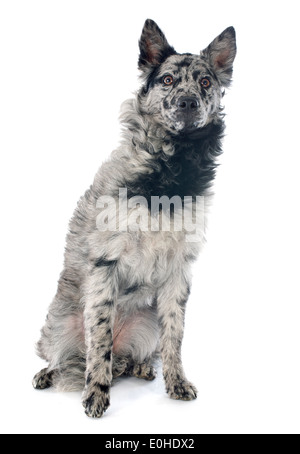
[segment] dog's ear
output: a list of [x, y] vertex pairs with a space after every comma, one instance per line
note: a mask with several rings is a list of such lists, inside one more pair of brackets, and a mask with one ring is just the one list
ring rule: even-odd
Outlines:
[[206, 49], [201, 52], [201, 56], [207, 59], [214, 72], [224, 87], [228, 87], [230, 85], [232, 76], [233, 68], [233, 62], [235, 58], [236, 54], [236, 36], [234, 27], [229, 27], [222, 32]]
[[174, 48], [169, 45], [164, 34], [153, 20], [148, 19], [145, 23], [139, 43], [140, 51], [138, 66], [142, 71], [147, 72], [155, 67], [160, 65], [167, 57], [171, 55], [176, 54]]

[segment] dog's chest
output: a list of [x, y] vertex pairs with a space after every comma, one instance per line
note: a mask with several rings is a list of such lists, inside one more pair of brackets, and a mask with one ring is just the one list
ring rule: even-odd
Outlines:
[[163, 232], [141, 232], [137, 235], [133, 235], [130, 241], [120, 257], [119, 266], [120, 277], [126, 292], [126, 288], [138, 285], [154, 289], [159, 287], [165, 283], [169, 277], [181, 271], [183, 267], [188, 266], [190, 259], [194, 259], [197, 253], [195, 245], [184, 242], [184, 236], [182, 232]]

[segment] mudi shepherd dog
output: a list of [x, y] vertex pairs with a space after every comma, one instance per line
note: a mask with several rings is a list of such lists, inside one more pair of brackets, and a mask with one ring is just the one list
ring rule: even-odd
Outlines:
[[[168, 43], [164, 35], [155, 22], [147, 19], [140, 40], [139, 68], [142, 76], [142, 85], [135, 98], [125, 102], [122, 108], [123, 137], [120, 146], [100, 168], [91, 187], [80, 200], [70, 223], [66, 246], [64, 267], [59, 280], [57, 293], [52, 303], [37, 346], [38, 354], [50, 364], [33, 378], [33, 384], [36, 389], [43, 389], [53, 386], [60, 390], [83, 390], [82, 402], [87, 416], [100, 418], [110, 404], [110, 390], [113, 378], [125, 375], [151, 380], [155, 378], [154, 360], [160, 353], [167, 392], [172, 399], [192, 400], [197, 397], [197, 390], [187, 379], [183, 369], [181, 357], [185, 310], [191, 287], [191, 264], [196, 258], [204, 242], [203, 231], [198, 241], [187, 241], [188, 230], [184, 226], [180, 229], [175, 228], [174, 219], [176, 212], [181, 210], [186, 199], [194, 217], [197, 198], [207, 200], [214, 179], [224, 131], [224, 116], [221, 105], [224, 89], [230, 85], [236, 51], [235, 32], [233, 27], [229, 27], [198, 55], [177, 53]], [[104, 228], [101, 216], [104, 210], [106, 219], [115, 220], [115, 229]], [[145, 225], [145, 211], [158, 222], [152, 229]], [[169, 229], [162, 228], [162, 219], [169, 215]], [[164, 197], [172, 201], [167, 209], [161, 205]], [[127, 216], [126, 225], [121, 218], [121, 205]], [[100, 203], [101, 197], [114, 203]], [[155, 200], [157, 209], [153, 211], [151, 204]], [[203, 209], [200, 223], [205, 214]]]

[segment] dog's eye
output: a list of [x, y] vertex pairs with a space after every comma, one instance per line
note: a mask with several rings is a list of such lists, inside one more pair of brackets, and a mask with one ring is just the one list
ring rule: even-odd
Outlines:
[[173, 77], [170, 75], [168, 75], [163, 78], [163, 83], [166, 85], [172, 85], [173, 81]]
[[208, 78], [204, 78], [200, 80], [202, 81], [200, 82], [202, 87], [205, 88], [209, 88], [211, 84], [210, 80]]

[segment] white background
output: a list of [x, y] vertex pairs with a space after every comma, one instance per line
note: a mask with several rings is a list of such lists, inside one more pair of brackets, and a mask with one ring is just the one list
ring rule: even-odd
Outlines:
[[[26, 1], [2, 0], [0, 4], [0, 61], [1, 307], [1, 429], [2, 433], [153, 433], [300, 433], [300, 376], [299, 207], [300, 183], [299, 110], [299, 14], [296, 1], [154, 1]], [[178, 52], [196, 53], [227, 27], [233, 24], [237, 33], [238, 55], [235, 63], [234, 82], [225, 99], [227, 128], [223, 155], [215, 187], [216, 196], [210, 218], [207, 245], [194, 270], [194, 283], [188, 308], [183, 354], [187, 377], [198, 386], [199, 398], [193, 402], [172, 402], [165, 394], [161, 376], [151, 384], [133, 378], [121, 380], [112, 389], [111, 406], [102, 420], [90, 420], [84, 415], [79, 394], [61, 394], [54, 391], [36, 392], [31, 387], [31, 378], [45, 364], [34, 354], [34, 347], [56, 288], [56, 283], [63, 264], [63, 252], [68, 222], [78, 199], [92, 182], [97, 169], [118, 143], [120, 130], [118, 120], [119, 107], [139, 86], [137, 66], [138, 42], [144, 21], [148, 17], [156, 20]]]

